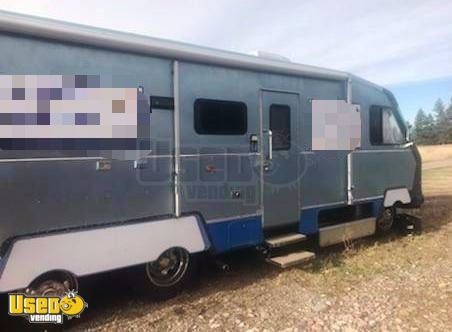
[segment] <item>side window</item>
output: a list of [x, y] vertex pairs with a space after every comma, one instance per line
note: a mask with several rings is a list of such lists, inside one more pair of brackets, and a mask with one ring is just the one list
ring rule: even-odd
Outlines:
[[370, 130], [370, 138], [371, 144], [376, 145], [393, 145], [406, 143], [405, 142], [403, 129], [400, 127], [399, 123], [393, 113], [392, 109], [378, 106], [372, 106], [370, 109], [370, 116], [369, 118], [370, 122], [369, 126]]
[[286, 105], [271, 104], [270, 109], [270, 129], [273, 135], [272, 138], [272, 142], [273, 150], [289, 150], [290, 148], [291, 140], [290, 135], [291, 137], [290, 129], [291, 125], [290, 114], [290, 107]]
[[247, 105], [241, 102], [204, 99], [197, 99], [194, 104], [194, 123], [196, 133], [203, 135], [244, 135], [247, 131]]

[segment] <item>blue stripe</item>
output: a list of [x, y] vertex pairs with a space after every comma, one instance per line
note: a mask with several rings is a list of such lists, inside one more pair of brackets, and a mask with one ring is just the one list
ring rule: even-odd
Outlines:
[[263, 235], [261, 216], [253, 216], [244, 218], [228, 220], [226, 221], [207, 224], [207, 231], [209, 235], [213, 249], [218, 253], [228, 251], [228, 250], [254, 246], [262, 243], [264, 238]]
[[346, 206], [346, 204], [339, 204], [335, 205], [330, 205], [322, 207], [323, 206], [307, 209], [302, 210], [300, 218], [299, 227], [299, 232], [306, 235], [314, 234], [318, 233], [319, 229], [318, 222], [318, 216], [321, 211], [333, 209], [339, 207]]

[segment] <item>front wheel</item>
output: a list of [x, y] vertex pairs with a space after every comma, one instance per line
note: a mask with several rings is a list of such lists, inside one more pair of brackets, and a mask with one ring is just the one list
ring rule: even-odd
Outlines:
[[170, 298], [176, 295], [189, 285], [193, 281], [198, 269], [198, 259], [197, 255], [193, 255], [183, 248], [175, 247], [177, 248], [171, 248], [162, 253], [156, 261], [147, 263], [144, 266], [144, 273], [148, 288], [151, 296], [158, 300], [162, 300]]
[[390, 207], [392, 208], [386, 208], [383, 212], [377, 219], [376, 229], [377, 233], [381, 234], [385, 234], [389, 232], [392, 228], [394, 223], [394, 220], [396, 215], [396, 211], [395, 207]]

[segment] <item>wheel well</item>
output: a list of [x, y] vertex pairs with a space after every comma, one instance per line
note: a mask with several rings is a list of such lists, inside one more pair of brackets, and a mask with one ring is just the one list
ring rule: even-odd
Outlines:
[[408, 189], [404, 187], [400, 187], [402, 188], [397, 188], [387, 189], [384, 195], [384, 199], [383, 203], [385, 208], [392, 207], [396, 205], [397, 204], [406, 204], [411, 202], [411, 198]]
[[395, 202], [394, 203], [392, 207], [394, 208], [401, 207], [403, 204], [403, 202], [399, 200], [398, 200]]
[[60, 270], [56, 269], [58, 270], [53, 270], [42, 273], [31, 281], [27, 288], [32, 288], [41, 283], [47, 280], [55, 280], [61, 282], [67, 281], [71, 284], [71, 288], [74, 288], [74, 290], [78, 290], [78, 283], [77, 278], [75, 274], [69, 271], [61, 269], [62, 270]]

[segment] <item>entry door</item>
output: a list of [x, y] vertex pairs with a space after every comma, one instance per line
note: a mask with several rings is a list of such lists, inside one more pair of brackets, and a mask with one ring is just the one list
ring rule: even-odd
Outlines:
[[298, 135], [299, 109], [299, 95], [291, 93], [261, 91], [261, 98], [263, 154], [263, 169], [263, 193], [264, 227], [268, 228], [287, 225], [292, 223], [296, 223], [299, 219], [299, 204], [300, 200], [298, 171], [300, 144]]

